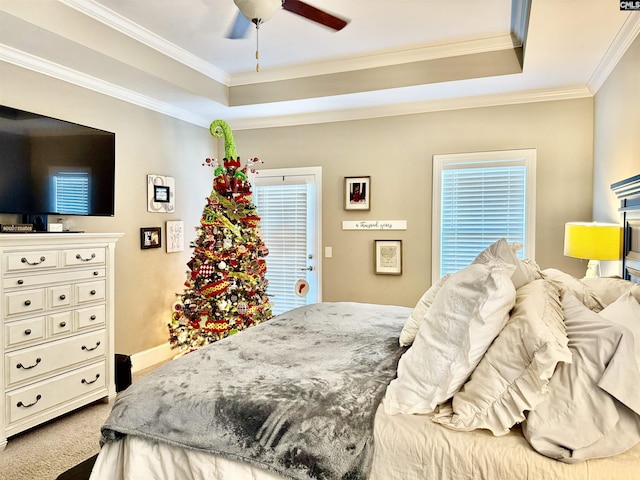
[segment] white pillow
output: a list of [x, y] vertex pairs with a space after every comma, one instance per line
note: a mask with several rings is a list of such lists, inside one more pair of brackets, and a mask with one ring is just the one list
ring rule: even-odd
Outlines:
[[398, 367], [398, 376], [388, 386], [384, 403], [386, 412], [390, 414], [405, 413], [430, 413], [439, 404], [451, 398], [459, 389], [474, 369], [489, 346], [508, 320], [509, 312], [515, 301], [515, 290], [510, 278], [514, 266], [492, 263], [488, 264], [473, 264], [451, 275], [441, 288], [423, 319], [419, 322], [419, 329], [413, 344], [401, 358]]
[[571, 362], [571, 354], [564, 324], [559, 292], [559, 288], [552, 283], [544, 280], [536, 280], [517, 290], [515, 304], [508, 322], [491, 345], [465, 385], [453, 398], [452, 409], [445, 410], [443, 415], [435, 417], [434, 421], [456, 430], [470, 431], [479, 428], [491, 430], [495, 436], [507, 434], [511, 427], [525, 419], [524, 411], [533, 410], [544, 398], [550, 378], [559, 362]]
[[616, 301], [620, 296], [629, 291], [631, 291], [637, 300], [640, 301], [640, 285], [630, 281], [617, 277], [599, 277], [595, 278], [585, 278], [581, 280], [585, 285], [594, 292], [605, 306], [606, 306]]
[[414, 308], [406, 322], [401, 332], [399, 339], [400, 346], [410, 346], [414, 340], [418, 330], [420, 320], [425, 316], [437, 294], [450, 275], [446, 274], [441, 278], [425, 292]]
[[511, 276], [511, 279], [516, 289], [532, 281], [537, 278], [541, 278], [539, 272], [539, 268], [535, 262], [529, 261], [525, 262], [520, 260], [517, 256], [515, 252], [522, 248], [521, 244], [515, 243], [510, 245], [503, 237], [489, 246], [476, 257], [472, 263], [478, 263], [485, 264], [494, 262], [501, 263], [506, 263], [514, 266], [515, 270]]
[[543, 278], [553, 281], [559, 284], [563, 290], [570, 293], [574, 296], [589, 309], [595, 312], [601, 311], [604, 307], [603, 303], [595, 292], [585, 283], [581, 280], [574, 277], [560, 270], [552, 268], [548, 268], [542, 271]]
[[535, 450], [544, 455], [569, 463], [618, 454], [627, 450], [640, 441], [640, 375], [633, 351], [632, 336], [626, 328], [615, 324], [587, 308], [571, 294], [565, 294], [562, 300], [568, 337], [573, 360], [571, 364], [563, 363], [559, 364], [549, 384], [549, 395], [527, 417], [522, 429], [524, 435]]
[[629, 329], [634, 337], [634, 348], [636, 360], [640, 367], [640, 304], [634, 296], [632, 291], [630, 289], [622, 295], [614, 302], [610, 304], [603, 310], [598, 315]]

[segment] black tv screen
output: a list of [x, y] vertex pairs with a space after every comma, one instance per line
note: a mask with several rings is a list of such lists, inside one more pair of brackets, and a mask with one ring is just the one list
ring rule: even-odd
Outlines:
[[69, 215], [114, 216], [115, 164], [115, 134], [105, 131], [5, 106], [0, 106], [0, 213], [30, 215]]

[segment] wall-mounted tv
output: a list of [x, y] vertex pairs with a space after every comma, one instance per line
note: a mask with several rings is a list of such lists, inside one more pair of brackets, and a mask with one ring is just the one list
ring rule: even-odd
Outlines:
[[115, 134], [105, 131], [5, 106], [0, 106], [0, 214], [114, 216], [115, 169]]

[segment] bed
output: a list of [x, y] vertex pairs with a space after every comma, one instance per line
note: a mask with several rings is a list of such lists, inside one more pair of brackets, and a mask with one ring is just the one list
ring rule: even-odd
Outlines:
[[553, 268], [541, 270], [534, 261], [517, 259], [514, 246], [502, 239], [487, 247], [468, 268], [447, 276], [429, 288], [414, 308], [344, 302], [313, 305], [292, 311], [163, 365], [120, 393], [102, 430], [102, 446], [90, 480], [159, 479], [231, 479], [235, 480], [330, 479], [408, 480], [427, 479], [635, 479], [640, 471], [640, 333], [639, 241], [640, 175], [611, 186], [620, 199], [624, 234], [624, 278], [579, 279]]

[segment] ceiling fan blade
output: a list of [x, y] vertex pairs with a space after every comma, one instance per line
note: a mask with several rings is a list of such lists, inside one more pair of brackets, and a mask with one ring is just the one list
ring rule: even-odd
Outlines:
[[299, 0], [283, 0], [283, 9], [284, 9], [335, 30], [339, 31], [347, 25], [348, 21], [330, 14]]
[[249, 28], [253, 23], [248, 19], [240, 12], [238, 12], [232, 26], [228, 32], [225, 38], [234, 39], [238, 39], [243, 38], [247, 35]]

